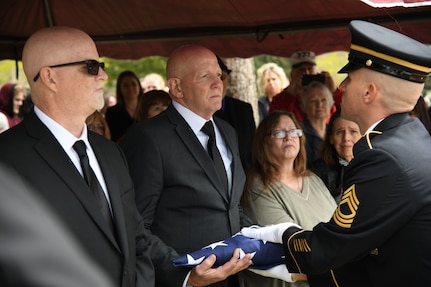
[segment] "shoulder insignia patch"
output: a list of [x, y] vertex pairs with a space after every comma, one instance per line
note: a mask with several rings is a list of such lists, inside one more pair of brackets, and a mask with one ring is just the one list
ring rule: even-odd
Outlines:
[[306, 239], [302, 238], [297, 238], [299, 239], [294, 239], [293, 244], [293, 248], [295, 252], [311, 252], [311, 249]]
[[355, 184], [351, 185], [343, 194], [340, 202], [333, 216], [333, 219], [337, 225], [343, 228], [350, 228], [359, 206], [359, 201], [356, 195], [355, 188]]
[[373, 149], [373, 147], [371, 143], [371, 139], [370, 137], [371, 135], [375, 135], [377, 134], [379, 135], [383, 133], [379, 131], [371, 131], [369, 132], [365, 135], [366, 139], [369, 149]]

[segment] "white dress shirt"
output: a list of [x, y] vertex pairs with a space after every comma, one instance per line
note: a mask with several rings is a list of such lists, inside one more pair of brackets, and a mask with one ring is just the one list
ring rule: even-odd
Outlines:
[[[205, 150], [207, 149], [208, 137], [201, 129], [207, 121], [207, 120], [198, 115], [175, 101], [171, 101], [173, 106], [180, 114], [185, 120], [191, 128], [195, 134]], [[232, 153], [225, 142], [217, 126], [212, 118], [210, 119], [213, 123], [215, 132], [216, 140], [216, 144], [219, 151], [221, 155], [225, 168], [228, 180], [229, 192], [230, 194], [232, 187], [232, 160], [233, 158]]]
[[57, 140], [64, 150], [81, 175], [83, 175], [79, 157], [75, 150], [73, 148], [74, 143], [79, 140], [83, 140], [85, 142], [90, 165], [94, 172], [104, 192], [110, 207], [111, 208], [110, 200], [108, 195], [107, 188], [102, 172], [95, 155], [90, 144], [88, 140], [88, 134], [86, 125], [84, 124], [81, 136], [77, 138], [62, 126], [55, 121], [35, 106], [34, 107], [35, 113], [46, 127], [48, 128]]

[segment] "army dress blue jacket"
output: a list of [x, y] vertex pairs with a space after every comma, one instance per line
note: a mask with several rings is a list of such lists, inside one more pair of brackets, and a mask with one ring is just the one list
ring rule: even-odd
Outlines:
[[290, 228], [283, 234], [287, 266], [290, 272], [301, 272], [310, 274], [309, 278], [313, 280], [313, 275], [328, 272], [334, 286], [431, 286], [431, 184], [430, 168], [431, 164], [431, 137], [420, 121], [416, 118], [411, 117], [406, 113], [390, 115], [382, 121], [371, 131], [365, 134], [354, 146], [354, 158], [345, 171], [342, 198], [331, 220], [326, 223], [320, 223], [311, 231], [306, 231], [296, 228]]

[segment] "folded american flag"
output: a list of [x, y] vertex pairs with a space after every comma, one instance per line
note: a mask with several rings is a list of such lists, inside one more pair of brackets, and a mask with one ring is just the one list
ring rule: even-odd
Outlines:
[[246, 237], [239, 233], [237, 233], [231, 237], [222, 241], [214, 243], [184, 256], [178, 258], [173, 261], [174, 266], [181, 266], [192, 267], [198, 265], [211, 254], [216, 255], [216, 261], [213, 267], [217, 267], [222, 265], [231, 259], [234, 251], [236, 248], [240, 248], [240, 258], [244, 258], [245, 254], [251, 254], [252, 256], [253, 265], [248, 268], [265, 270], [284, 263], [284, 252], [282, 244], [279, 244]]

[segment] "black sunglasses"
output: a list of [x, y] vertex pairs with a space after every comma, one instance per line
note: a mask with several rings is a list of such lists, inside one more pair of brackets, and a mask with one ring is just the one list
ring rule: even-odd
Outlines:
[[[62, 67], [75, 65], [86, 64], [87, 66], [87, 73], [90, 75], [98, 75], [99, 71], [99, 67], [100, 68], [104, 69], [105, 65], [103, 62], [99, 62], [96, 60], [85, 60], [83, 61], [82, 61], [67, 63], [50, 66], [48, 67], [53, 68]], [[36, 82], [40, 76], [40, 72], [39, 71], [35, 77], [34, 77], [33, 81]]]

